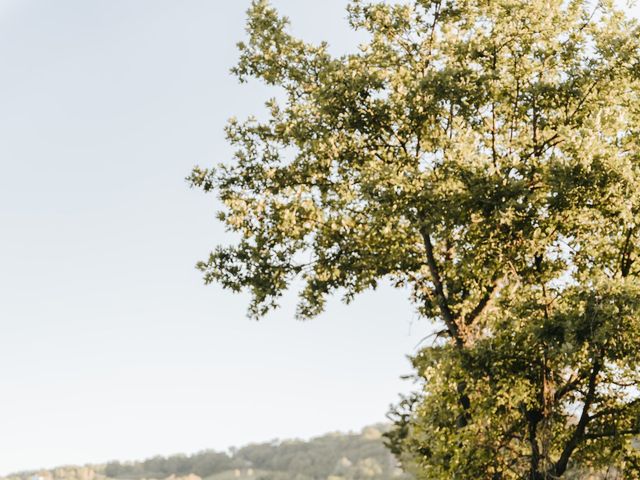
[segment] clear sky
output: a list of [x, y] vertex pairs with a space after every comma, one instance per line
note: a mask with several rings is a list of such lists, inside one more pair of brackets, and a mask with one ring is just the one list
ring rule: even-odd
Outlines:
[[[388, 405], [411, 386], [398, 377], [412, 371], [406, 358], [430, 329], [415, 316], [403, 293], [384, 289], [361, 297], [349, 307], [332, 300], [326, 314], [310, 323], [293, 320], [293, 298], [286, 298], [283, 309], [260, 323], [245, 319], [246, 299], [203, 284], [194, 266], [215, 244], [230, 241], [214, 218], [214, 198], [189, 189], [184, 179], [194, 164], [208, 165], [231, 157], [221, 129], [228, 117], [258, 113], [269, 92], [255, 84], [241, 86], [227, 73], [236, 58], [235, 42], [242, 39], [247, 0], [0, 0], [0, 473], [65, 464], [143, 458], [151, 455], [224, 448], [276, 438], [307, 437], [335, 430], [352, 430], [383, 419]], [[293, 21], [293, 32], [312, 40], [328, 39], [336, 53], [351, 49], [358, 40], [345, 24], [345, 0], [274, 0], [274, 4]]]
[[[194, 266], [216, 243], [229, 241], [214, 217], [214, 198], [190, 189], [184, 179], [194, 164], [209, 165], [230, 157], [222, 130], [227, 118], [259, 111], [269, 92], [255, 84], [240, 86], [228, 72], [236, 57], [235, 43], [244, 37], [244, 16], [249, 0], [0, 0], [0, 475], [14, 470], [194, 451], [287, 437], [307, 437], [331, 431], [356, 429], [381, 420], [399, 392], [411, 387], [398, 376], [412, 372], [406, 358], [429, 328], [417, 320], [403, 293], [386, 290], [364, 296], [348, 307], [333, 301], [325, 315], [311, 322], [294, 321], [292, 299], [286, 299], [283, 310], [259, 323], [245, 319], [246, 299], [203, 284]], [[345, 0], [275, 0], [275, 4], [294, 21], [294, 32], [313, 40], [328, 39], [336, 52], [350, 49], [358, 41], [345, 22]]]

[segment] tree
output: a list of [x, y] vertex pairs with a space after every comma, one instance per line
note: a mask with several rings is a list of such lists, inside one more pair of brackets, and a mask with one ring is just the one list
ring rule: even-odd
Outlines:
[[640, 288], [637, 263], [640, 196], [640, 53], [638, 25], [606, 0], [595, 4], [579, 0], [416, 0], [400, 3], [352, 1], [348, 8], [350, 25], [369, 34], [356, 53], [335, 57], [324, 44], [311, 45], [288, 34], [287, 21], [264, 1], [255, 0], [248, 13], [248, 42], [239, 44], [241, 58], [233, 71], [242, 82], [255, 77], [279, 89], [279, 98], [267, 101], [268, 119], [230, 120], [226, 134], [237, 150], [234, 160], [212, 169], [194, 168], [191, 184], [216, 193], [224, 206], [218, 217], [240, 238], [234, 245], [217, 247], [208, 260], [199, 264], [206, 282], [218, 282], [233, 291], [251, 291], [250, 316], [260, 317], [274, 307], [296, 277], [304, 282], [297, 312], [303, 319], [321, 313], [327, 296], [342, 291], [346, 301], [383, 281], [412, 289], [411, 299], [420, 315], [440, 327], [433, 343], [414, 357], [417, 377], [425, 381], [408, 411], [401, 412], [392, 447], [421, 478], [452, 479], [559, 478], [574, 464], [589, 467], [614, 464], [636, 479], [640, 460], [630, 441], [639, 430]]

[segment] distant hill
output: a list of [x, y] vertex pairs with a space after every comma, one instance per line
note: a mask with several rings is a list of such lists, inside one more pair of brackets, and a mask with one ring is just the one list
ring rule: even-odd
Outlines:
[[401, 480], [410, 478], [398, 469], [396, 461], [383, 444], [381, 435], [388, 427], [383, 424], [364, 428], [360, 433], [332, 433], [306, 441], [290, 440], [253, 444], [228, 452], [204, 451], [189, 455], [178, 454], [167, 457], [158, 456], [135, 462], [121, 462], [115, 461], [102, 465], [68, 466], [47, 470], [21, 472], [0, 478], [0, 480], [166, 480], [381, 480], [394, 479]]

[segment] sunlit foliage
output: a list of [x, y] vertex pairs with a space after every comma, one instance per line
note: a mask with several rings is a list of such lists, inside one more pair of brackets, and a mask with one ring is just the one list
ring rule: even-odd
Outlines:
[[435, 341], [413, 358], [422, 391], [399, 413], [398, 429], [389, 436], [393, 448], [418, 477], [432, 479], [540, 479], [562, 477], [572, 464], [587, 468], [615, 465], [628, 479], [637, 477], [639, 457], [630, 442], [639, 431], [640, 292], [638, 254], [640, 191], [640, 55], [638, 26], [609, 2], [542, 0], [416, 0], [399, 3], [352, 1], [347, 9], [351, 26], [369, 35], [356, 53], [335, 57], [325, 44], [313, 45], [289, 35], [286, 19], [261, 0], [248, 10], [247, 41], [240, 45], [240, 58], [234, 72], [242, 82], [256, 78], [279, 89], [279, 97], [269, 101], [267, 119], [231, 120], [226, 133], [237, 150], [235, 158], [212, 169], [194, 168], [191, 184], [216, 193], [224, 206], [218, 216], [240, 239], [232, 246], [219, 246], [201, 266], [207, 282], [218, 282], [230, 290], [251, 292], [250, 316], [259, 317], [278, 305], [278, 298], [296, 281], [303, 282], [297, 314], [304, 319], [322, 312], [327, 296], [339, 291], [347, 301], [384, 280], [409, 290], [417, 311], [441, 330]]

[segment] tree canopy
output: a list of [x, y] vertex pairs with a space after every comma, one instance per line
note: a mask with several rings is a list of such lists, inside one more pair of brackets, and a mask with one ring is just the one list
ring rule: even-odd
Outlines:
[[234, 73], [243, 81], [258, 79], [279, 89], [279, 97], [267, 101], [267, 119], [230, 120], [227, 139], [238, 149], [233, 160], [211, 169], [194, 168], [191, 184], [216, 193], [224, 206], [218, 216], [239, 237], [235, 244], [217, 247], [200, 266], [207, 282], [217, 282], [234, 291], [247, 290], [251, 293], [250, 315], [258, 318], [277, 306], [279, 297], [298, 279], [303, 282], [297, 313], [302, 319], [319, 315], [329, 294], [341, 293], [347, 301], [382, 281], [409, 288], [416, 310], [440, 329], [433, 342], [413, 357], [421, 391], [398, 412], [398, 428], [389, 436], [393, 448], [420, 479], [561, 478], [572, 464], [587, 467], [614, 465], [629, 478], [638, 478], [640, 458], [631, 441], [640, 431], [640, 295], [638, 249], [640, 194], [640, 29], [609, 1], [555, 0], [415, 0], [402, 3], [351, 1], [347, 9], [351, 27], [366, 32], [368, 40], [353, 54], [331, 56], [327, 44], [312, 45], [289, 34], [288, 21], [263, 0], [254, 1], [248, 13], [247, 32]]

